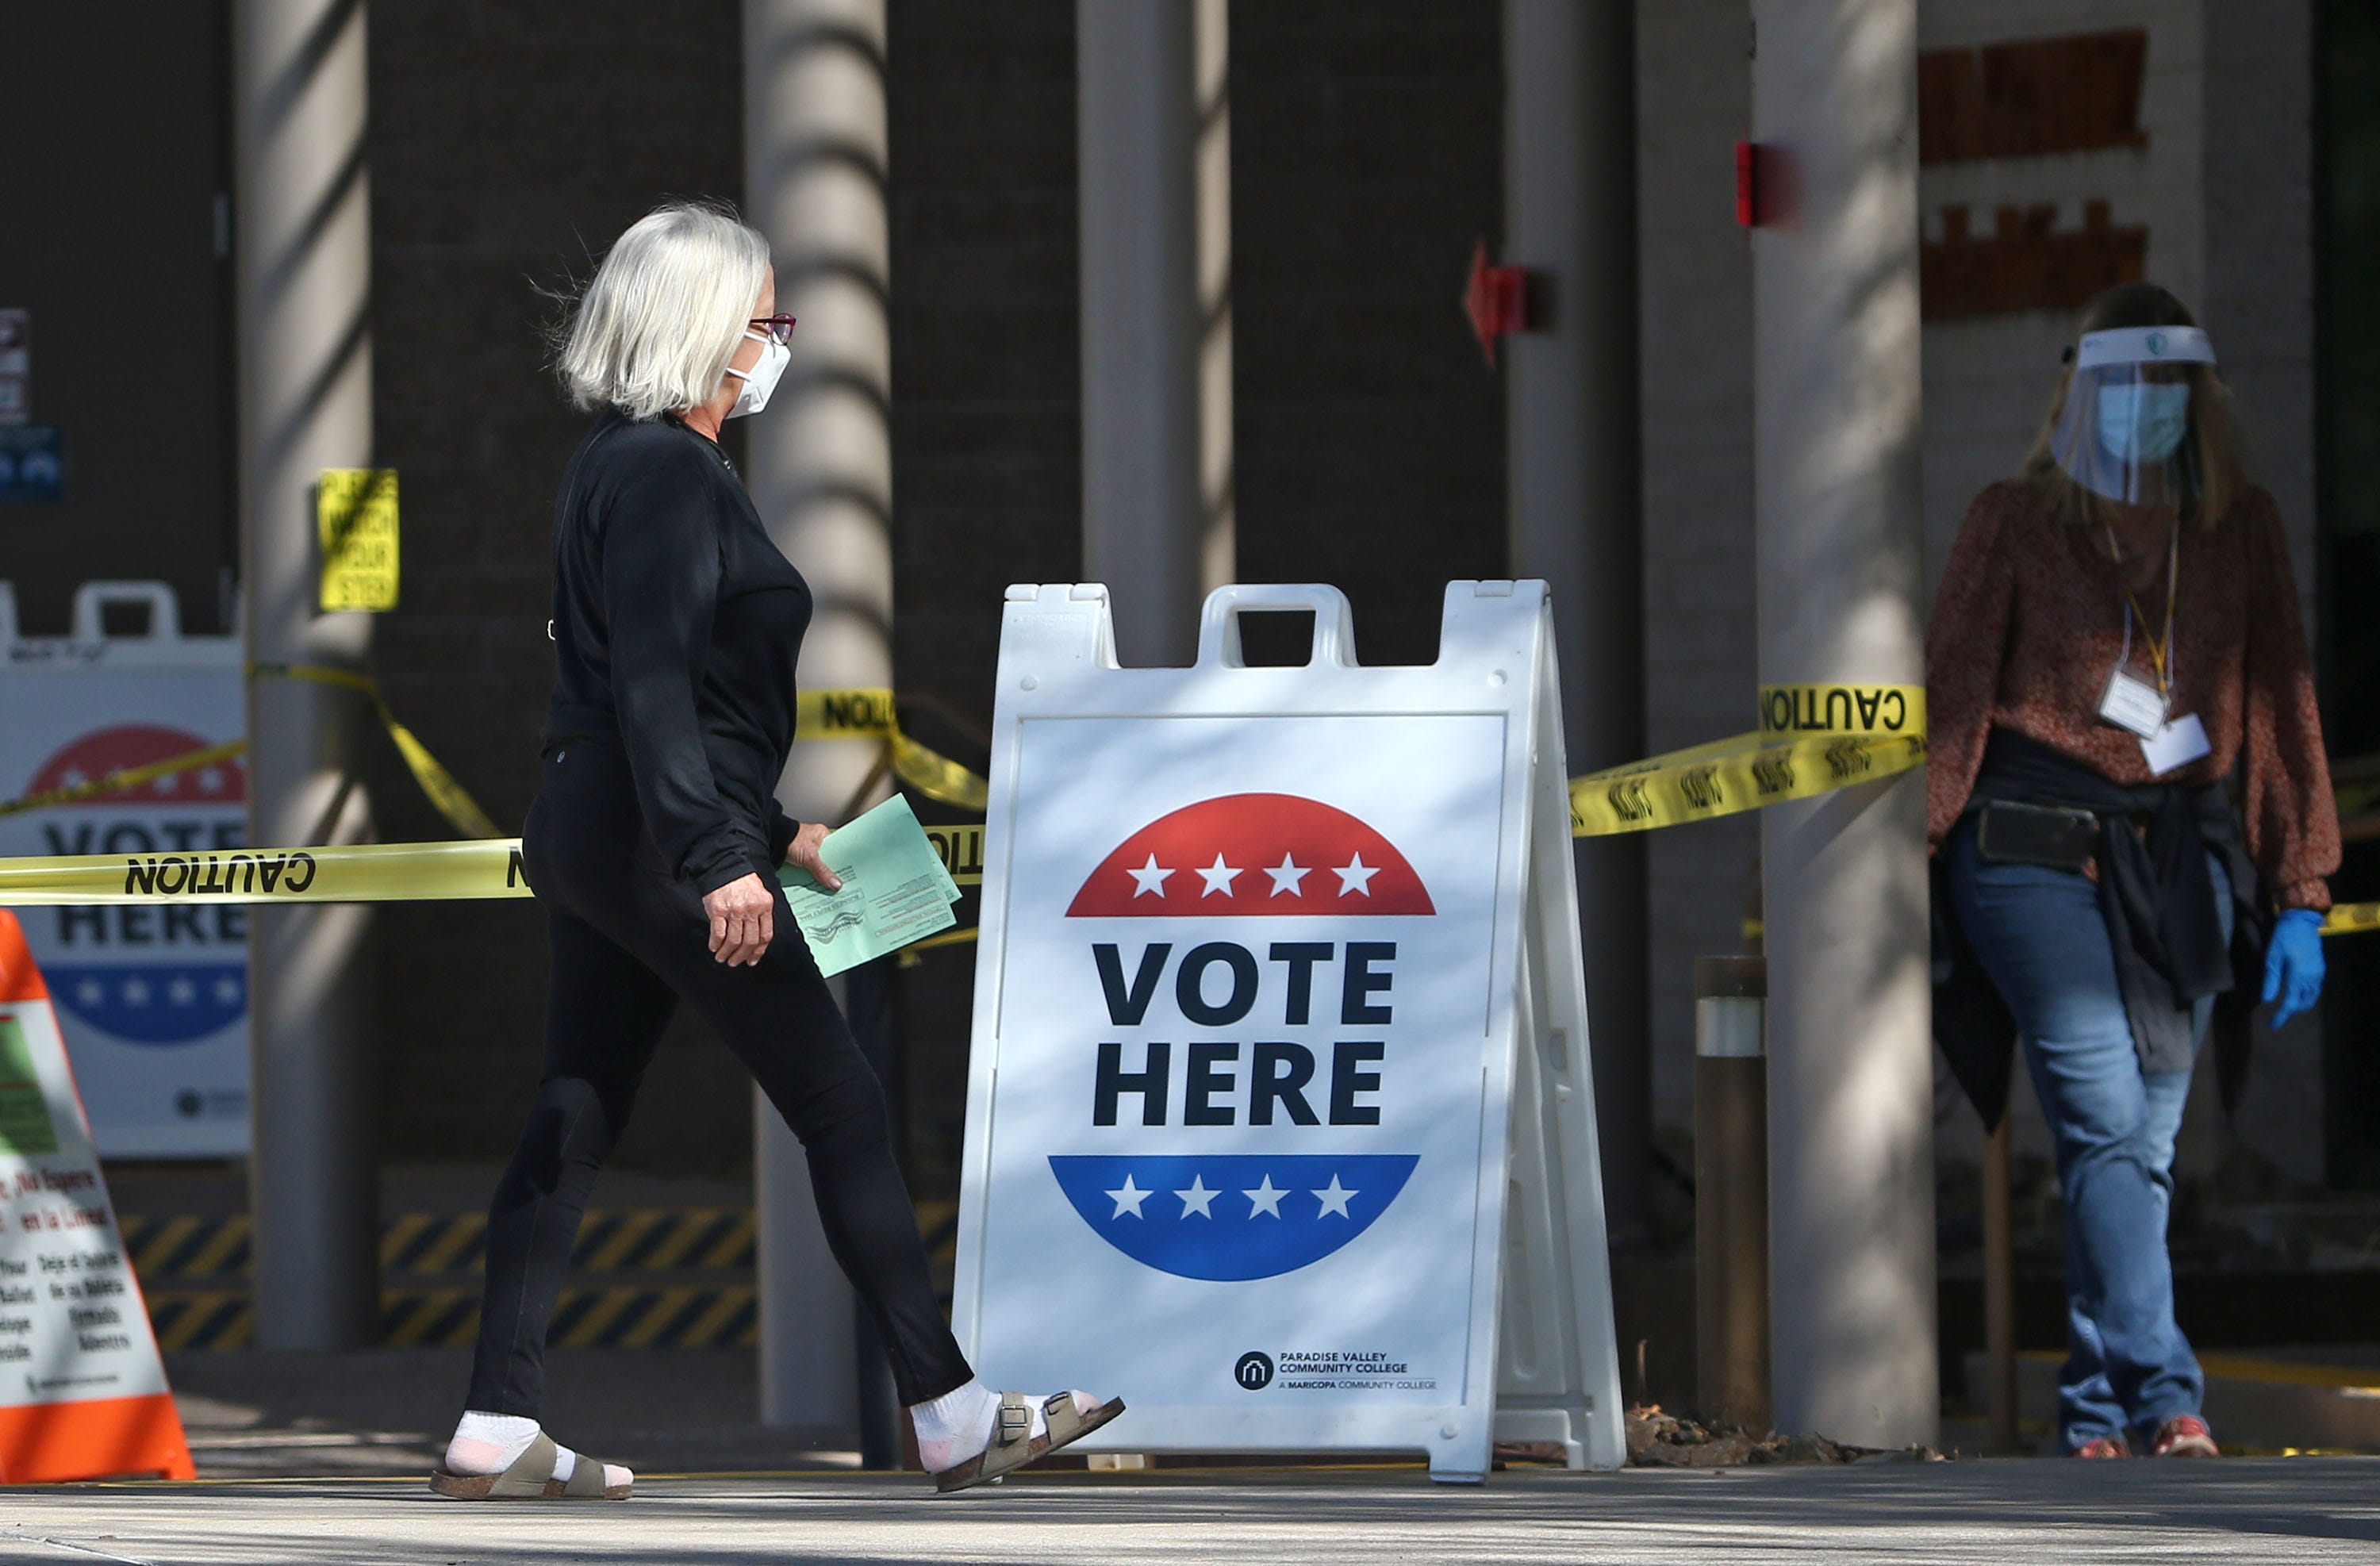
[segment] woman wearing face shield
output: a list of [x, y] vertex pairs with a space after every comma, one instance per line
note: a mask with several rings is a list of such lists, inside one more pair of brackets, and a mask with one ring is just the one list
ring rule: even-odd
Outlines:
[[1937, 973], [1966, 998], [1937, 997], [1937, 1033], [1990, 1121], [2005, 1102], [2009, 1036], [2013, 1031], [2052, 1132], [2066, 1208], [2070, 1354], [2060, 1374], [2060, 1446], [2075, 1456], [2214, 1456], [2217, 1451], [2201, 1414], [2202, 1372], [2175, 1318], [2167, 1233], [2174, 1147], [2196, 1056], [2212, 1023], [2239, 1025], [2257, 1000], [2278, 1002], [2274, 1027], [2313, 1006], [2324, 977], [2319, 932], [2340, 844], [2294, 579], [2274, 502], [2242, 477], [2233, 415], [2206, 335], [2168, 291], [2143, 283], [2116, 288], [2088, 307], [2045, 427], [2021, 477], [1985, 489], [1967, 515], [1937, 594], [1928, 636], [1929, 835], [1936, 855]]
[[772, 543], [718, 439], [723, 420], [762, 410], [788, 360], [793, 317], [778, 314], [766, 240], [722, 211], [674, 204], [658, 209], [620, 236], [570, 315], [557, 364], [566, 390], [594, 419], [565, 473], [555, 512], [554, 686], [543, 731], [543, 783], [523, 830], [525, 868], [547, 915], [552, 962], [543, 1079], [487, 1220], [485, 1295], [467, 1408], [431, 1487], [457, 1499], [625, 1499], [633, 1475], [556, 1445], [538, 1426], [545, 1337], [594, 1174], [622, 1130], [665, 1023], [684, 1000], [737, 1054], [803, 1144], [829, 1244], [877, 1328], [927, 1465], [945, 1490], [985, 1481], [1087, 1432], [1123, 1410], [1075, 1391], [1029, 1399], [979, 1383], [946, 1325], [892, 1143], [885, 1101], [790, 915], [775, 869], [791, 863], [838, 887], [820, 856], [826, 826], [790, 821], [773, 796], [795, 731], [795, 661], [812, 611], [809, 589]]

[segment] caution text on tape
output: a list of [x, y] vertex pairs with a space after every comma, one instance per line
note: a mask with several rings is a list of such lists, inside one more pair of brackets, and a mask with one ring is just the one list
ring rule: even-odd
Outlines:
[[928, 797], [963, 808], [981, 810], [988, 807], [988, 782], [978, 773], [907, 736], [899, 727], [894, 692], [888, 689], [861, 687], [805, 692], [796, 698], [796, 740], [875, 739], [889, 743], [893, 771], [905, 783]]
[[1648, 830], [1730, 815], [1888, 778], [1920, 765], [1926, 758], [1925, 692], [1921, 686], [1770, 686], [1760, 690], [1760, 730], [1574, 778], [1570, 787], [1573, 835], [1594, 836]]

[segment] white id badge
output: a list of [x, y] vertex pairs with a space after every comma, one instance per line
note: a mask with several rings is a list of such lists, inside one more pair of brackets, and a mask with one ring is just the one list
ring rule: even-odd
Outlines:
[[2209, 754], [2211, 746], [2201, 721], [2193, 714], [2186, 714], [2160, 726], [2156, 734], [2142, 738], [2143, 754], [2153, 774], [2160, 776]]
[[2167, 703], [2155, 687], [2132, 676], [2119, 668], [2111, 675], [2099, 710], [2100, 717], [2142, 737], [2144, 745], [2153, 742], [2166, 725]]

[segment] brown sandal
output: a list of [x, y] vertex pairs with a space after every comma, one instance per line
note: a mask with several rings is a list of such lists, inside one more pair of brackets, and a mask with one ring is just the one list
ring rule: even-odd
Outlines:
[[541, 1429], [522, 1454], [498, 1475], [459, 1475], [441, 1468], [432, 1470], [429, 1487], [438, 1494], [457, 1499], [626, 1499], [634, 1485], [605, 1486], [606, 1464], [580, 1453], [569, 1481], [564, 1482], [552, 1477], [558, 1460], [558, 1447]]
[[1008, 1472], [1047, 1455], [1105, 1425], [1125, 1411], [1123, 1401], [1114, 1398], [1086, 1414], [1076, 1410], [1072, 1391], [1061, 1391], [1042, 1401], [1047, 1434], [1032, 1436], [1032, 1408], [1025, 1394], [1003, 1392], [989, 1447], [983, 1452], [934, 1475], [938, 1491], [947, 1493], [1000, 1479]]

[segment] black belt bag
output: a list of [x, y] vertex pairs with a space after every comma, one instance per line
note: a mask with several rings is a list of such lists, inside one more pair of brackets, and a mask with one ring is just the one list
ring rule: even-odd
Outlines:
[[1975, 844], [1979, 856], [1986, 862], [2036, 866], [2080, 873], [2096, 855], [2099, 833], [2098, 819], [2093, 811], [2072, 807], [2038, 806], [1994, 801], [1978, 808]]

